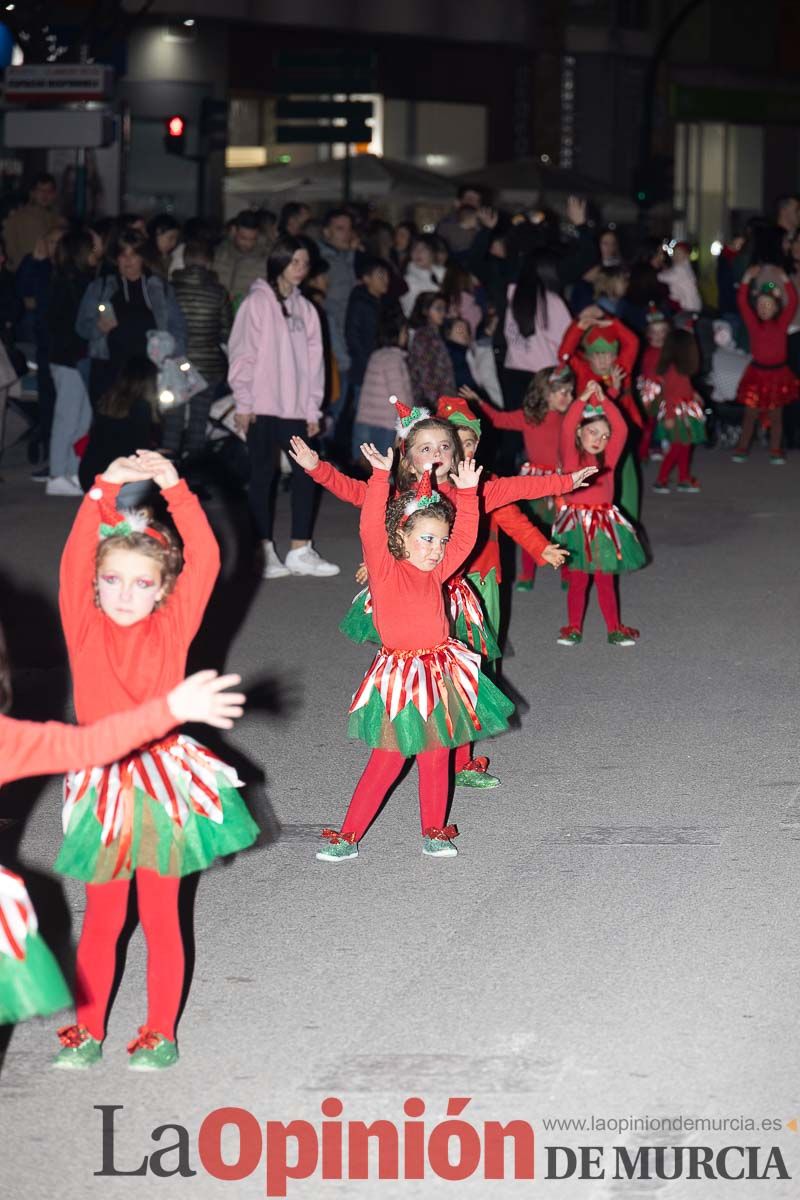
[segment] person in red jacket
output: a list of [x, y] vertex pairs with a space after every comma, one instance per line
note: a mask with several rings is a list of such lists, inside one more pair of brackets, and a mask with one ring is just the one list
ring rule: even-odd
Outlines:
[[621, 456], [619, 469], [619, 504], [624, 513], [633, 521], [638, 520], [640, 507], [639, 480], [634, 453], [644, 422], [631, 389], [639, 345], [639, 338], [618, 319], [610, 317], [597, 306], [593, 305], [585, 309], [569, 327], [562, 340], [558, 357], [570, 366], [575, 375], [575, 393], [582, 396], [589, 383], [596, 383], [623, 412], [629, 428], [629, 450]]
[[[125, 921], [131, 878], [136, 875], [139, 913], [148, 947], [148, 1017], [128, 1049], [134, 1069], [160, 1069], [177, 1061], [175, 1027], [184, 983], [184, 955], [178, 910], [179, 879], [253, 843], [258, 832], [239, 794], [236, 772], [191, 738], [173, 734], [108, 767], [99, 766], [66, 776], [63, 818], [65, 837], [54, 867], [62, 873], [85, 881], [86, 911], [77, 953], [77, 973], [82, 989], [76, 1024], [61, 1035], [62, 1049], [54, 1063], [60, 1067], [85, 1067], [99, 1061], [116, 961], [116, 945]], [[59, 601], [73, 679], [77, 718], [89, 722], [162, 693], [182, 677], [190, 644], [196, 634], [219, 569], [219, 547], [198, 502], [167, 460], [155, 452], [139, 451], [136, 456], [115, 460], [84, 498], [61, 558]], [[183, 543], [183, 569], [179, 544], [169, 529], [115, 508], [121, 485], [151, 478], [161, 490]]]
[[559, 645], [573, 646], [581, 642], [589, 582], [594, 578], [600, 608], [607, 627], [609, 644], [632, 647], [639, 635], [637, 630], [621, 625], [615, 579], [619, 573], [638, 569], [645, 565], [646, 557], [633, 526], [614, 503], [614, 471], [626, 445], [627, 426], [618, 407], [602, 391], [597, 383], [592, 382], [565, 415], [561, 435], [561, 461], [564, 472], [574, 471], [590, 461], [600, 468], [596, 477], [578, 497], [568, 496], [553, 526], [554, 539], [570, 551], [569, 584], [567, 598], [568, 624], [560, 630]]
[[662, 349], [658, 365], [658, 375], [661, 385], [657, 432], [660, 440], [670, 442], [670, 447], [661, 465], [653, 490], [658, 493], [670, 493], [669, 478], [673, 468], [678, 470], [678, 491], [696, 493], [701, 490], [698, 480], [691, 475], [691, 459], [693, 446], [706, 440], [705, 416], [702, 401], [692, 385], [692, 378], [700, 371], [700, 353], [694, 333], [684, 329], [670, 331]]
[[671, 327], [669, 319], [657, 305], [651, 302], [645, 318], [646, 324], [645, 332], [646, 344], [639, 359], [636, 387], [639, 403], [644, 414], [644, 426], [639, 446], [640, 461], [647, 462], [650, 458], [659, 462], [663, 456], [660, 449], [653, 449], [653, 440], [656, 430], [661, 389], [658, 366], [664, 344]]
[[355, 694], [350, 707], [349, 735], [364, 740], [372, 752], [339, 831], [324, 829], [327, 844], [315, 855], [320, 861], [339, 862], [358, 856], [358, 845], [409, 758], [417, 757], [423, 854], [436, 857], [455, 856], [456, 826], [446, 825], [449, 786], [449, 760], [451, 748], [504, 731], [515, 707], [480, 669], [480, 657], [450, 637], [443, 593], [443, 582], [458, 569], [475, 544], [479, 517], [477, 486], [482, 468], [462, 459], [451, 478], [456, 505], [432, 487], [430, 468], [424, 472], [415, 492], [402, 492], [390, 502], [390, 472], [395, 452], [382, 455], [373, 444], [365, 444], [359, 449], [373, 470], [361, 511], [360, 531], [381, 648]]
[[798, 398], [799, 381], [788, 364], [788, 330], [797, 309], [798, 294], [787, 275], [782, 274], [782, 288], [771, 281], [762, 286], [752, 306], [749, 297], [749, 284], [761, 268], [754, 266], [746, 271], [737, 290], [737, 305], [748, 332], [753, 357], [740, 381], [736, 399], [745, 407], [740, 439], [732, 457], [735, 463], [746, 462], [758, 418], [769, 427], [770, 461], [774, 466], [784, 465], [786, 460], [782, 450], [783, 422], [783, 408]]
[[[462, 389], [462, 394], [477, 403], [495, 428], [520, 432], [523, 437], [526, 458], [519, 471], [523, 475], [551, 475], [559, 469], [560, 432], [564, 415], [574, 399], [574, 376], [569, 366], [562, 365], [540, 369], [532, 376], [520, 409], [509, 411], [498, 410], [467, 389]], [[556, 513], [554, 497], [547, 498], [527, 502], [527, 506], [534, 520], [545, 535], [549, 536]], [[523, 547], [521, 557], [521, 569], [515, 590], [532, 591], [537, 560]]]
[[[177, 725], [189, 721], [202, 721], [227, 729], [242, 712], [243, 695], [223, 690], [241, 681], [238, 675], [218, 677], [215, 671], [202, 671], [174, 687], [167, 696], [152, 700], [132, 710], [106, 717], [86, 727], [16, 720], [5, 715], [11, 703], [10, 671], [3, 632], [0, 626], [0, 785], [24, 777], [86, 767], [95, 762], [110, 762], [144, 742], [162, 737]], [[44, 1016], [68, 1006], [72, 998], [56, 960], [39, 933], [37, 917], [21, 876], [0, 865], [0, 1025], [17, 1023], [35, 1016]]]

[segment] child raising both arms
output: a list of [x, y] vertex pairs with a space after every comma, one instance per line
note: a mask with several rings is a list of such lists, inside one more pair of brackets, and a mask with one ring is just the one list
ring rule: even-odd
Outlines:
[[[238, 793], [236, 772], [191, 738], [174, 733], [107, 767], [97, 766], [66, 776], [63, 817], [64, 839], [54, 867], [61, 873], [85, 881], [86, 909], [77, 954], [77, 975], [80, 991], [76, 1024], [59, 1032], [63, 1047], [53, 1063], [59, 1067], [89, 1067], [101, 1058], [107, 1010], [115, 971], [117, 942], [125, 920], [131, 879], [136, 876], [138, 907], [148, 949], [146, 1021], [128, 1047], [132, 1069], [160, 1069], [177, 1061], [175, 1028], [184, 982], [184, 952], [178, 913], [179, 879], [253, 843], [258, 831]], [[167, 460], [156, 452], [144, 451], [112, 463], [84, 498], [64, 550], [60, 575], [60, 608], [73, 678], [75, 708], [80, 721], [92, 721], [164, 693], [183, 676], [188, 650], [200, 624], [219, 569], [219, 547], [198, 502]], [[183, 553], [172, 531], [136, 514], [119, 512], [115, 504], [122, 484], [150, 479], [161, 489], [183, 544]]]
[[363, 740], [371, 749], [370, 759], [352, 797], [340, 831], [323, 830], [327, 845], [316, 853], [319, 860], [337, 862], [358, 856], [358, 846], [408, 758], [417, 757], [423, 854], [444, 858], [455, 855], [456, 826], [445, 826], [449, 788], [449, 756], [452, 748], [504, 731], [514, 706], [480, 670], [480, 657], [450, 637], [442, 583], [458, 568], [474, 546], [479, 516], [477, 485], [482, 471], [472, 460], [460, 462], [450, 477], [458, 498], [457, 508], [434, 487], [426, 469], [415, 492], [404, 491], [389, 502], [392, 451], [383, 456], [373, 444], [363, 444], [360, 450], [373, 470], [361, 512], [360, 531], [381, 647], [350, 705], [349, 735]]

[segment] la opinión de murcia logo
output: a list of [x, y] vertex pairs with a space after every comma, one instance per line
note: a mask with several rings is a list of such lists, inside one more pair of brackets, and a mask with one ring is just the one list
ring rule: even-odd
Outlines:
[[[474, 1126], [463, 1115], [472, 1098], [452, 1097], [448, 1102], [445, 1119], [432, 1124], [425, 1121], [426, 1103], [418, 1097], [408, 1097], [403, 1105], [404, 1120], [342, 1121], [344, 1106], [340, 1099], [328, 1096], [320, 1105], [322, 1119], [317, 1126], [306, 1120], [260, 1122], [249, 1110], [237, 1107], [218, 1107], [205, 1117], [193, 1142], [187, 1127], [174, 1123], [155, 1126], [150, 1135], [157, 1148], [143, 1154], [138, 1164], [121, 1163], [115, 1145], [115, 1115], [123, 1105], [95, 1105], [101, 1119], [102, 1165], [95, 1177], [193, 1177], [202, 1171], [220, 1181], [241, 1181], [261, 1174], [265, 1197], [286, 1197], [290, 1182], [317, 1178], [324, 1181], [419, 1180], [432, 1176], [457, 1183], [478, 1174], [488, 1180], [535, 1181], [535, 1133], [529, 1121], [485, 1121]], [[791, 1178], [778, 1146], [728, 1146], [717, 1149], [701, 1146], [577, 1146], [545, 1145], [543, 1178], [552, 1180], [743, 1179]]]

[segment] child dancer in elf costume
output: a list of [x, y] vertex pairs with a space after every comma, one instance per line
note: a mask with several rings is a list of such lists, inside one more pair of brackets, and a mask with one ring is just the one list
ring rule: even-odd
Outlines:
[[[436, 464], [436, 486], [441, 494], [452, 499], [453, 487], [445, 475], [463, 458], [462, 446], [450, 420], [430, 416], [425, 409], [411, 409], [397, 405], [400, 412], [398, 423], [401, 440], [401, 457], [397, 469], [398, 490], [402, 490], [417, 481], [428, 461]], [[483, 586], [477, 593], [464, 577], [460, 571], [446, 585], [455, 635], [490, 663], [501, 656], [491, 615], [486, 612], [479, 599]], [[481, 486], [479, 499], [482, 515], [497, 512], [517, 500], [567, 492], [594, 471], [580, 471], [574, 483], [560, 478], [519, 477], [487, 480]], [[292, 441], [292, 455], [316, 481], [341, 499], [360, 507], [364, 504], [367, 484], [343, 476], [297, 438]], [[501, 519], [503, 527], [521, 537], [538, 562], [558, 566], [564, 561], [561, 553], [529, 522], [518, 512], [516, 516], [505, 514]], [[357, 595], [340, 628], [346, 635], [358, 642], [379, 641], [373, 620], [371, 591], [367, 588]], [[470, 761], [468, 757], [456, 767], [458, 785], [480, 787], [497, 786], [486, 778], [486, 761]], [[482, 571], [479, 564], [475, 567], [477, 582], [482, 583], [489, 579], [490, 570]], [[486, 586], [491, 591], [491, 579]]]
[[695, 335], [684, 328], [670, 332], [662, 349], [658, 366], [661, 387], [657, 431], [658, 439], [670, 442], [670, 448], [662, 462], [653, 490], [662, 494], [670, 492], [669, 478], [673, 468], [678, 470], [678, 492], [696, 493], [701, 490], [697, 479], [692, 476], [690, 471], [693, 446], [706, 441], [705, 416], [702, 401], [693, 387], [692, 378], [700, 371], [700, 357]]
[[480, 657], [450, 637], [442, 585], [471, 552], [478, 530], [479, 510], [477, 486], [481, 471], [472, 460], [460, 462], [451, 477], [458, 497], [457, 507], [432, 486], [430, 468], [424, 473], [415, 492], [403, 492], [389, 502], [393, 450], [384, 456], [370, 443], [360, 449], [373, 471], [361, 512], [360, 531], [381, 647], [350, 705], [349, 736], [363, 739], [372, 752], [339, 831], [324, 829], [327, 845], [316, 853], [319, 860], [337, 862], [358, 856], [358, 845], [409, 757], [417, 757], [423, 854], [438, 857], [455, 856], [456, 826], [445, 825], [449, 788], [449, 760], [451, 748], [504, 731], [514, 706], [480, 670]]
[[[10, 675], [3, 633], [0, 627], [0, 785], [24, 777], [86, 767], [93, 762], [108, 762], [135, 748], [139, 743], [165, 736], [175, 725], [188, 721], [204, 721], [222, 728], [231, 728], [232, 718], [242, 715], [242, 694], [223, 693], [223, 689], [241, 681], [237, 674], [219, 678], [214, 671], [201, 672], [177, 685], [167, 696], [150, 701], [129, 712], [109, 716], [85, 727], [15, 720], [4, 715], [11, 702]], [[71, 1004], [71, 995], [58, 964], [39, 933], [35, 911], [20, 876], [0, 865], [0, 1025], [17, 1023], [35, 1016], [46, 1016]]]
[[[55, 1060], [56, 1067], [87, 1067], [100, 1059], [106, 1016], [114, 976], [117, 940], [124, 924], [131, 879], [136, 876], [139, 913], [148, 947], [148, 1018], [129, 1048], [132, 1068], [155, 1069], [172, 1065], [177, 1059], [175, 1027], [184, 981], [184, 953], [177, 907], [180, 878], [208, 867], [216, 857], [237, 851], [254, 842], [258, 831], [236, 789], [239, 784], [235, 771], [189, 737], [173, 734], [112, 765], [69, 774], [65, 783], [64, 840], [54, 867], [62, 873], [86, 882], [86, 913], [77, 952], [77, 976], [81, 989], [76, 1024], [60, 1033], [63, 1048]], [[76, 712], [81, 720], [92, 720], [160, 694], [182, 676], [189, 647], [196, 633], [219, 570], [219, 547], [198, 502], [167, 460], [155, 452], [141, 451], [131, 458], [115, 460], [85, 497], [64, 550], [60, 576], [60, 608], [73, 677]], [[179, 547], [170, 530], [123, 515], [115, 507], [121, 485], [150, 478], [160, 487], [183, 543], [184, 568]]]
[[[590, 382], [596, 383], [622, 410], [631, 429], [640, 432], [644, 423], [631, 390], [631, 386], [639, 345], [638, 337], [619, 320], [609, 317], [598, 307], [593, 305], [584, 310], [564, 334], [558, 356], [570, 366], [575, 375], [575, 392], [581, 396]], [[640, 504], [638, 472], [633, 454], [629, 450], [621, 458], [619, 473], [620, 506], [631, 520], [638, 520]]]
[[[559, 470], [560, 431], [563, 418], [574, 397], [574, 375], [567, 365], [559, 365], [541, 369], [534, 374], [527, 389], [521, 409], [510, 411], [497, 410], [468, 389], [462, 389], [462, 394], [477, 403], [495, 428], [522, 432], [526, 458], [519, 471], [523, 475], [551, 475]], [[535, 522], [548, 538], [557, 512], [553, 496], [527, 502], [527, 506]], [[516, 584], [516, 591], [532, 591], [538, 556], [533, 556], [523, 547], [521, 558], [521, 572]]]
[[782, 276], [783, 291], [773, 282], [765, 283], [760, 289], [752, 306], [749, 297], [749, 284], [760, 268], [756, 266], [746, 270], [737, 291], [737, 305], [748, 332], [753, 358], [745, 370], [738, 388], [737, 399], [745, 408], [740, 439], [732, 457], [735, 463], [746, 462], [758, 418], [769, 427], [770, 462], [774, 465], [784, 465], [786, 460], [782, 451], [783, 408], [798, 399], [798, 380], [788, 364], [788, 330], [798, 305], [797, 291], [786, 275]]
[[641, 354], [636, 382], [637, 393], [641, 407], [645, 415], [644, 426], [639, 446], [640, 461], [646, 462], [651, 458], [655, 461], [660, 461], [663, 457], [660, 448], [653, 450], [652, 445], [657, 425], [661, 384], [658, 368], [661, 352], [670, 329], [670, 320], [655, 303], [650, 302], [646, 316], [646, 344]]
[[573, 646], [581, 642], [588, 589], [593, 576], [601, 611], [607, 627], [609, 644], [632, 647], [639, 635], [637, 630], [621, 624], [615, 582], [617, 573], [639, 569], [645, 564], [646, 556], [633, 527], [614, 502], [615, 469], [626, 444], [627, 426], [616, 404], [606, 396], [595, 382], [590, 382], [586, 390], [567, 412], [562, 426], [561, 445], [562, 471], [574, 471], [588, 461], [596, 463], [601, 470], [579, 498], [567, 497], [553, 527], [554, 539], [570, 551], [569, 583], [567, 596], [568, 624], [560, 630], [559, 645]]

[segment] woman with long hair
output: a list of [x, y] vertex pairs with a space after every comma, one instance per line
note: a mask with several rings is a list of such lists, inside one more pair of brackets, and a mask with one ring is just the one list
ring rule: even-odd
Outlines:
[[273, 579], [291, 574], [325, 576], [339, 574], [339, 567], [322, 559], [312, 547], [315, 484], [305, 472], [293, 462], [291, 543], [285, 562], [280, 560], [273, 542], [276, 474], [281, 450], [288, 451], [291, 438], [317, 439], [320, 429], [324, 391], [323, 348], [319, 317], [312, 303], [298, 289], [308, 274], [310, 263], [307, 247], [299, 238], [283, 237], [275, 243], [267, 260], [266, 280], [256, 279], [237, 312], [229, 342], [229, 382], [236, 400], [236, 425], [247, 440], [251, 461], [250, 508], [265, 557], [264, 578]]
[[446, 302], [441, 292], [427, 291], [417, 296], [411, 315], [410, 324], [413, 332], [408, 359], [408, 366], [415, 404], [426, 406], [434, 412], [440, 396], [453, 394], [455, 390], [455, 378], [451, 361], [443, 336], [443, 329], [447, 308]]
[[534, 372], [558, 364], [558, 351], [561, 340], [570, 323], [570, 313], [563, 298], [558, 256], [549, 249], [538, 249], [524, 256], [518, 281], [508, 287], [504, 330], [506, 345], [503, 386], [506, 408], [515, 409], [521, 406]]

